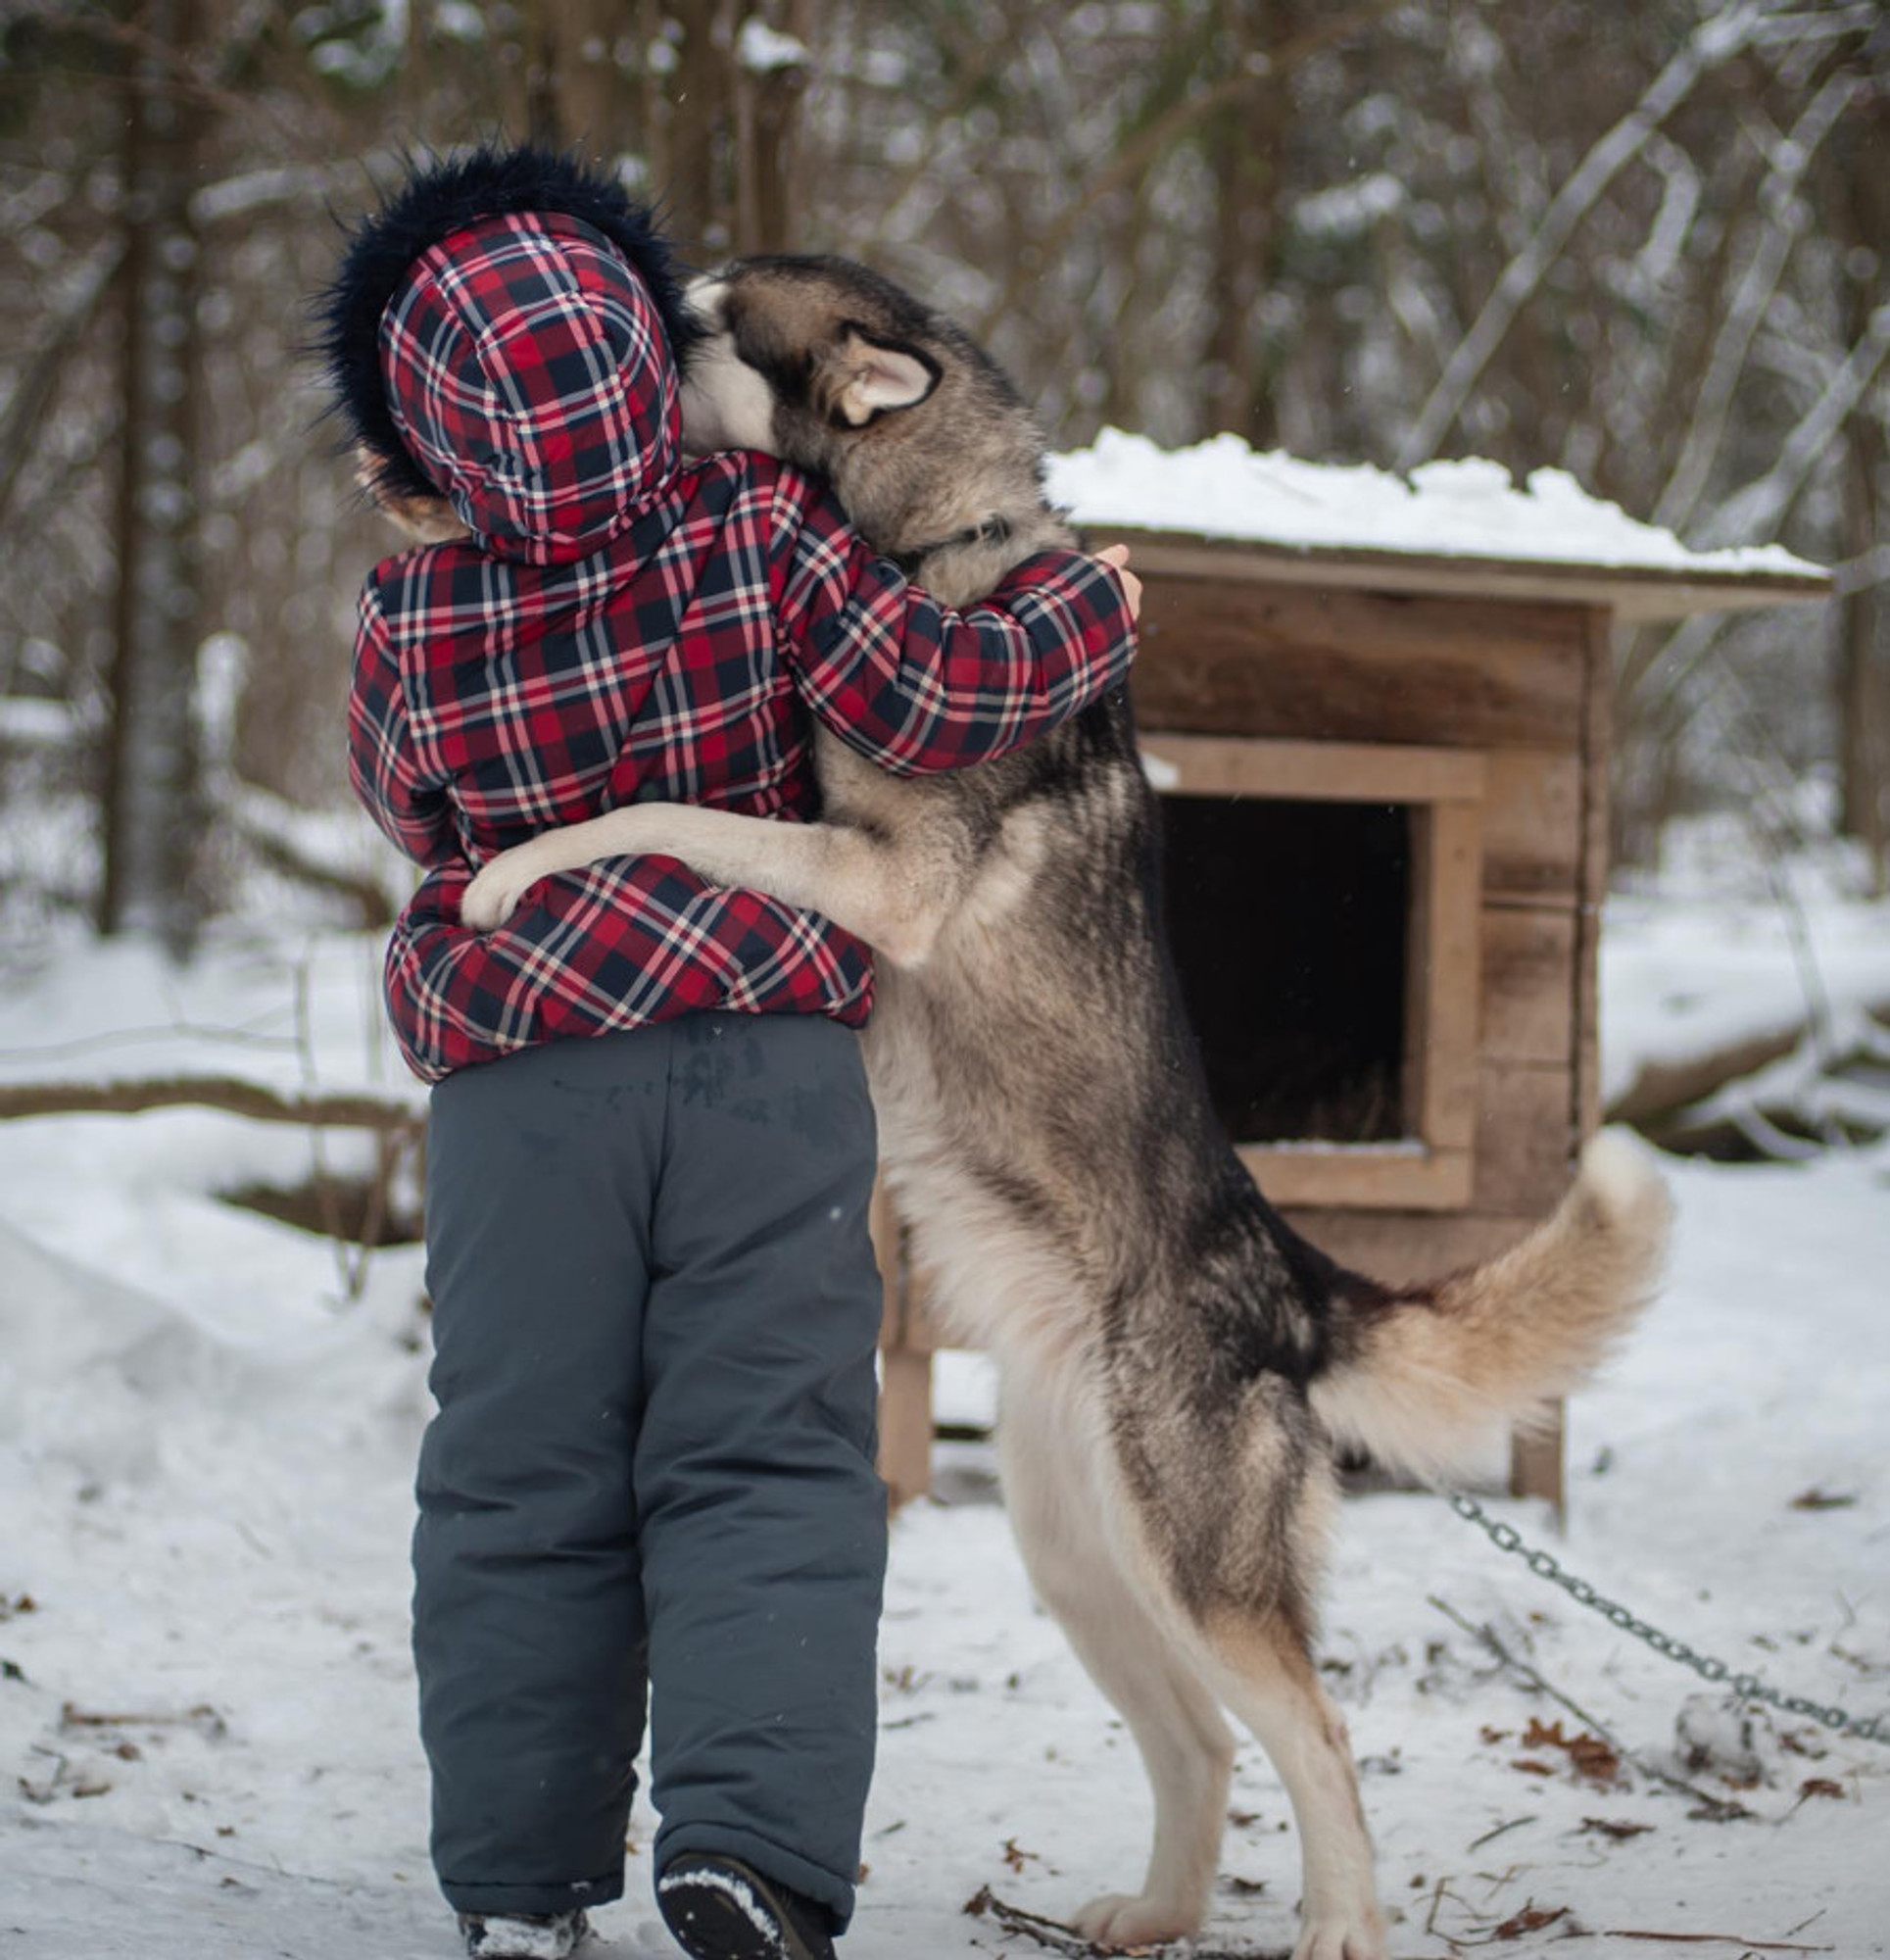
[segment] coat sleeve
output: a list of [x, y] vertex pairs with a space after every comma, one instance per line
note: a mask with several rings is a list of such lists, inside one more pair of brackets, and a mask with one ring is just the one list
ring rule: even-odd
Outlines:
[[831, 494], [796, 472], [784, 471], [776, 490], [771, 564], [775, 612], [800, 690], [820, 718], [854, 749], [894, 774], [915, 774], [982, 762], [1043, 734], [1124, 680], [1136, 647], [1135, 627], [1118, 574], [1097, 560], [1072, 552], [1042, 553], [1025, 562], [986, 600], [959, 612], [945, 607], [909, 581], [853, 531]]
[[405, 855], [422, 866], [434, 867], [459, 855], [460, 848], [444, 784], [429, 778], [418, 756], [398, 660], [374, 582], [370, 579], [361, 595], [349, 705], [349, 774], [355, 792], [376, 824]]

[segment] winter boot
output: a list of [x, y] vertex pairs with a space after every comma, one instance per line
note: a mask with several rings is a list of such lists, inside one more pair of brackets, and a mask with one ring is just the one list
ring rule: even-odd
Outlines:
[[666, 1869], [657, 1886], [657, 1902], [669, 1931], [693, 1960], [837, 1960], [826, 1908], [776, 1881], [767, 1880], [735, 1858], [714, 1854], [683, 1854]]
[[460, 1914], [459, 1924], [470, 1960], [564, 1960], [589, 1934], [587, 1915], [579, 1909], [546, 1916]]

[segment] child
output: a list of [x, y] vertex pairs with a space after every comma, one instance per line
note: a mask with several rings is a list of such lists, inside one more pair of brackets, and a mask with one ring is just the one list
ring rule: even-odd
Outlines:
[[420, 1451], [413, 1626], [423, 1738], [433, 1774], [433, 1863], [473, 1955], [564, 1955], [585, 1934], [584, 1908], [615, 1899], [649, 1690], [658, 1906], [697, 1960], [826, 1956], [849, 1918], [877, 1719], [875, 1644], [885, 1554], [885, 1497], [873, 1467], [879, 1281], [866, 1229], [875, 1137], [855, 1033], [871, 1006], [868, 953], [827, 921], [755, 892], [709, 888], [671, 858], [622, 858], [546, 882], [490, 937], [460, 926], [458, 901], [476, 865], [535, 832], [645, 795], [797, 820], [815, 814], [807, 713], [892, 769], [968, 765], [1044, 731], [1121, 680], [1133, 652], [1133, 584], [1117, 561], [1045, 553], [962, 615], [940, 608], [854, 535], [827, 490], [781, 463], [746, 452], [681, 461], [677, 370], [693, 329], [653, 220], [613, 183], [543, 151], [491, 149], [424, 170], [357, 231], [325, 301], [325, 348], [339, 403], [391, 498], [445, 496], [472, 535], [386, 560], [363, 588], [350, 710], [352, 778], [370, 814], [429, 873], [395, 929], [386, 970], [389, 1010], [409, 1062], [431, 1083], [426, 1217], [438, 1409]]

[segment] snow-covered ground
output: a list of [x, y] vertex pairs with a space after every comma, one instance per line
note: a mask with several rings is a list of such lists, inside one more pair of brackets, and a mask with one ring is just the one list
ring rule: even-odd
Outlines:
[[[426, 1403], [417, 1253], [378, 1253], [354, 1298], [331, 1248], [217, 1198], [249, 1180], [293, 1183], [311, 1167], [311, 1137], [199, 1110], [0, 1121], [0, 1954], [27, 1960], [421, 1960], [458, 1950], [429, 1878], [406, 1625], [409, 1477]], [[1430, 1497], [1382, 1494], [1348, 1503], [1331, 1576], [1323, 1652], [1358, 1749], [1397, 1955], [1714, 1953], [1890, 1954], [1890, 1745], [1835, 1738], [1804, 1720], [1760, 1718], [1746, 1761], [1705, 1686], [1573, 1603]], [[1783, 1167], [1672, 1166], [1680, 1218], [1671, 1283], [1640, 1338], [1572, 1414], [1572, 1510], [1565, 1539], [1537, 1507], [1498, 1507], [1606, 1593], [1735, 1667], [1859, 1713], [1890, 1713], [1890, 1156], [1881, 1144]], [[898, 1518], [884, 1637], [884, 1732], [851, 1960], [1040, 1950], [1033, 1936], [962, 1910], [979, 1893], [1047, 1917], [1135, 1880], [1146, 1848], [1147, 1797], [1131, 1743], [1028, 1595], [995, 1499], [986, 1446], [943, 1448], [943, 1496]], [[406, 1090], [376, 1028], [373, 948], [363, 940], [228, 935], [181, 981], [137, 950], [73, 950], [0, 1004], [0, 1082], [236, 1072], [287, 1089]], [[1712, 999], [1712, 1035], [1769, 990], [1787, 1000], [1803, 950], [1750, 911], [1741, 993], [1725, 989], [1726, 894], [1636, 896], [1609, 923], [1608, 1035], [1613, 1072], [1678, 1045]], [[1266, 1760], [1249, 1748], [1239, 1768], [1215, 1912], [1200, 1951], [1261, 1956], [1291, 1944], [1298, 1851]], [[1890, 999], [1890, 912], [1821, 894], [1808, 909], [1848, 1000]], [[669, 1952], [648, 1898], [648, 1814], [639, 1814], [627, 1900], [600, 1915], [600, 1960]], [[942, 1394], [960, 1408], [984, 1395], [978, 1364], [952, 1358]], [[1481, 1629], [1582, 1713], [1530, 1686], [1459, 1622]], [[1708, 1753], [1689, 1766], [1680, 1724]], [[1565, 1746], [1603, 1728], [1610, 1747]]]

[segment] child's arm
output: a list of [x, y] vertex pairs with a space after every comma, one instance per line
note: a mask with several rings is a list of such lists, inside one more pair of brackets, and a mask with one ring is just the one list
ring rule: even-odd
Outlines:
[[1136, 645], [1129, 578], [1117, 562], [1067, 552], [1041, 553], [1017, 568], [988, 599], [960, 612], [944, 607], [904, 578], [851, 530], [833, 498], [795, 472], [785, 470], [776, 496], [773, 572], [776, 611], [801, 691], [819, 716], [854, 749], [896, 774], [917, 773], [984, 761], [1049, 730], [1124, 680]]
[[356, 794], [378, 826], [399, 849], [420, 865], [434, 867], [460, 853], [449, 804], [442, 786], [428, 781], [419, 766], [403, 682], [375, 587], [370, 579], [361, 595], [349, 709], [349, 773]]

